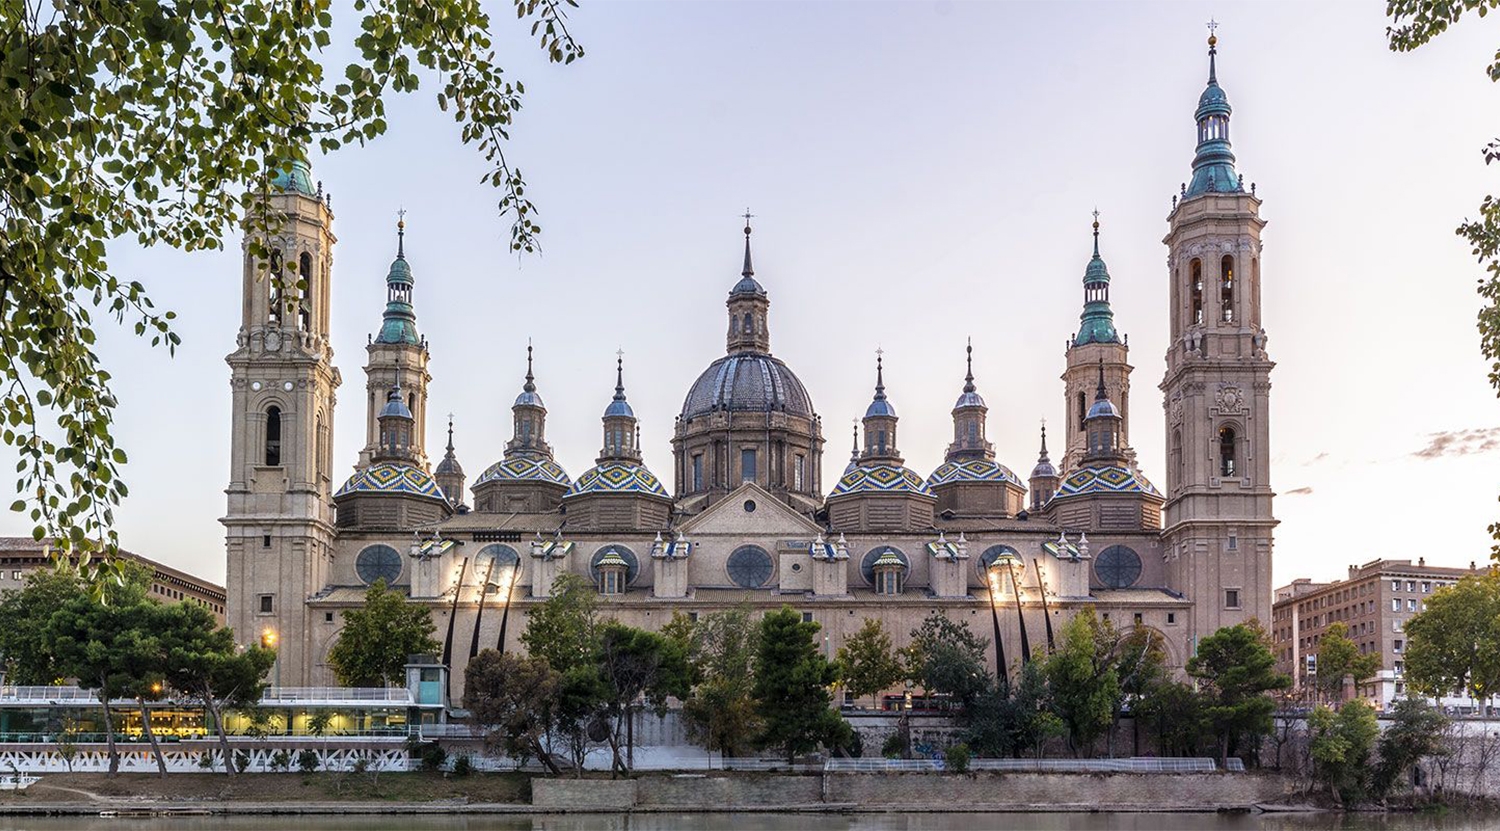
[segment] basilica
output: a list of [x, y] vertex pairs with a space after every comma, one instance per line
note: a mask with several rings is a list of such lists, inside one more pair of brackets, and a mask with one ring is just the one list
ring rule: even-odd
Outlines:
[[278, 640], [279, 683], [295, 687], [333, 684], [326, 658], [348, 610], [362, 604], [367, 586], [382, 579], [430, 610], [456, 691], [468, 660], [485, 648], [517, 649], [528, 611], [549, 596], [560, 575], [577, 574], [597, 590], [605, 614], [646, 629], [740, 605], [763, 612], [789, 605], [817, 624], [830, 655], [869, 618], [881, 621], [899, 644], [929, 614], [947, 615], [989, 640], [1005, 670], [1051, 647], [1068, 616], [1088, 607], [1120, 628], [1146, 627], [1160, 634], [1172, 665], [1182, 666], [1199, 640], [1222, 626], [1270, 616], [1273, 514], [1269, 470], [1269, 361], [1261, 312], [1261, 202], [1237, 172], [1229, 138], [1230, 104], [1217, 79], [1215, 39], [1209, 38], [1208, 82], [1197, 103], [1197, 153], [1167, 221], [1170, 338], [1161, 390], [1167, 457], [1154, 485], [1131, 448], [1131, 365], [1110, 304], [1111, 276], [1101, 253], [1098, 221], [1082, 277], [1083, 308], [1060, 375], [1067, 416], [1023, 477], [998, 458], [986, 434], [987, 405], [971, 369], [954, 390], [952, 439], [942, 460], [911, 460], [901, 454], [897, 388], [888, 388], [877, 358], [871, 395], [847, 465], [835, 483], [821, 478], [826, 440], [812, 394], [772, 348], [771, 283], [756, 278], [747, 223], [741, 273], [726, 285], [724, 350], [688, 387], [673, 429], [671, 471], [646, 468], [622, 362], [611, 394], [601, 394], [600, 448], [593, 468], [565, 471], [547, 440], [546, 380], [518, 365], [511, 437], [501, 458], [462, 466], [449, 424], [445, 452], [434, 464], [428, 453], [429, 342], [418, 331], [415, 278], [399, 231], [383, 320], [368, 342], [365, 369], [366, 438], [350, 476], [339, 474], [330, 450], [336, 389], [342, 384], [328, 340], [334, 238], [329, 200], [302, 163], [274, 177], [270, 199], [285, 218], [268, 247], [299, 272], [304, 289], [283, 292], [245, 245], [243, 323], [231, 354], [232, 448], [227, 514], [227, 619], [240, 641]]

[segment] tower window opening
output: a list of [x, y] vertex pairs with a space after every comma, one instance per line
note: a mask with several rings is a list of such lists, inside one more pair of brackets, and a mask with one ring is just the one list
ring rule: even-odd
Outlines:
[[694, 491], [701, 491], [703, 488], [703, 458], [702, 454], [696, 454], [692, 456], [692, 487]]
[[806, 457], [801, 454], [796, 454], [794, 458], [794, 473], [793, 486], [794, 490], [801, 491], [806, 490], [805, 481]]
[[1080, 390], [1077, 395], [1078, 426], [1080, 430], [1084, 428], [1087, 413], [1086, 398], [1084, 391]]
[[753, 335], [755, 331], [754, 321], [751, 314], [748, 312], [744, 314], [743, 321], [743, 328], [746, 335]]
[[281, 466], [281, 457], [282, 420], [280, 407], [272, 406], [266, 411], [264, 462], [266, 466]]
[[1222, 477], [1231, 477], [1235, 475], [1237, 470], [1236, 457], [1236, 433], [1233, 427], [1226, 425], [1219, 430], [1220, 467]]
[[757, 477], [757, 455], [755, 449], [742, 449], [741, 456], [741, 463], [742, 481], [755, 481]]
[[1190, 278], [1192, 310], [1192, 321], [1194, 325], [1203, 323], [1203, 281], [1201, 260], [1195, 259], [1191, 261], [1190, 272]]
[[730, 318], [730, 335], [733, 337], [739, 335], [739, 321], [737, 316], [731, 315]]
[[310, 323], [312, 307], [312, 288], [313, 284], [312, 275], [313, 270], [311, 254], [304, 252], [299, 257], [300, 297], [298, 312], [298, 327], [300, 331], [309, 331]]
[[1221, 266], [1222, 270], [1221, 293], [1220, 299], [1223, 323], [1231, 323], [1235, 320], [1234, 307], [1234, 257], [1225, 255], [1222, 260]]
[[1182, 451], [1182, 442], [1181, 429], [1173, 431], [1170, 451], [1171, 455], [1171, 465], [1172, 477], [1171, 484], [1174, 490], [1182, 486], [1184, 471], [1183, 467], [1184, 461]]
[[884, 454], [887, 449], [887, 435], [886, 430], [882, 429], [878, 431], [877, 438], [878, 453]]

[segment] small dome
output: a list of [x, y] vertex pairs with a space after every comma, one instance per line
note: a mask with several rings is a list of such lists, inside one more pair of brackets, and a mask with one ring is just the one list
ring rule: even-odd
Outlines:
[[627, 400], [623, 398], [616, 398], [610, 402], [604, 414], [604, 418], [618, 417], [635, 418], [633, 410]]
[[993, 460], [985, 459], [949, 462], [942, 465], [931, 474], [926, 483], [929, 488], [956, 482], [1005, 482], [1021, 487], [1025, 487], [1017, 476], [1007, 467]]
[[880, 397], [873, 400], [867, 409], [864, 418], [878, 417], [887, 417], [896, 418], [896, 412], [894, 407], [887, 398]]
[[523, 390], [516, 398], [513, 406], [517, 407], [526, 406], [541, 408], [545, 408], [543, 401], [539, 394], [534, 391], [527, 391]]
[[390, 392], [387, 401], [379, 413], [379, 418], [392, 417], [401, 417], [409, 420], [413, 419], [413, 415], [402, 398], [398, 388]]
[[682, 406], [681, 419], [691, 419], [721, 410], [761, 412], [776, 411], [811, 419], [815, 416], [811, 399], [801, 381], [783, 362], [767, 354], [743, 352], [723, 357], [713, 362], [692, 385]]
[[751, 276], [747, 274], [739, 281], [735, 284], [730, 293], [731, 298], [749, 295], [760, 297], [766, 297], [767, 293], [763, 286]]
[[1099, 398], [1093, 403], [1088, 412], [1086, 418], [1091, 419], [1097, 417], [1110, 417], [1119, 418], [1119, 412], [1108, 398]]
[[916, 473], [903, 466], [888, 464], [859, 465], [842, 476], [829, 497], [833, 498], [860, 493], [912, 493], [932, 497], [929, 487]]
[[1210, 82], [1200, 97], [1195, 118], [1200, 119], [1213, 114], [1229, 116], [1232, 111], [1225, 92], [1216, 82]]
[[1088, 494], [1105, 493], [1131, 493], [1160, 496], [1154, 486], [1136, 470], [1116, 465], [1098, 465], [1080, 468], [1068, 476], [1061, 484], [1053, 499], [1057, 499]]
[[875, 559], [871, 566], [872, 570], [891, 569], [897, 569], [903, 571], [907, 571], [909, 566], [894, 549], [888, 548], [879, 556]]
[[984, 399], [975, 391], [966, 391], [961, 394], [954, 405], [954, 409], [974, 407], [986, 407]]
[[1031, 478], [1057, 478], [1058, 472], [1054, 465], [1048, 460], [1043, 460], [1038, 462], [1030, 474]]
[[381, 462], [357, 472], [336, 492], [335, 498], [362, 493], [385, 493], [433, 498], [447, 502], [444, 495], [432, 476], [415, 466], [391, 462]]
[[316, 192], [312, 183], [310, 167], [305, 161], [293, 161], [289, 171], [278, 167], [273, 169], [270, 181], [271, 188], [283, 192], [294, 192], [309, 196], [315, 196]]
[[571, 480], [562, 468], [550, 459], [544, 458], [516, 457], [503, 460], [492, 465], [481, 474], [475, 484], [477, 486], [490, 482], [505, 481], [535, 481], [566, 486], [571, 486]]
[[398, 255], [389, 268], [387, 278], [387, 283], [398, 282], [412, 283], [412, 273], [409, 264], [403, 255]]
[[455, 457], [451, 455], [446, 455], [435, 468], [434, 476], [439, 476], [452, 475], [463, 476], [463, 471], [462, 466]]
[[631, 564], [620, 554], [614, 550], [609, 550], [593, 564], [595, 568], [608, 568], [612, 567], [629, 570]]
[[620, 462], [605, 462], [584, 473], [572, 485], [564, 498], [573, 497], [588, 493], [621, 493], [646, 495], [671, 499], [657, 477], [642, 465]]

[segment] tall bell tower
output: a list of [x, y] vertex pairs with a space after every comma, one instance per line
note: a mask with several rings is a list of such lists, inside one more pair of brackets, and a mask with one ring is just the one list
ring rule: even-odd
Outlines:
[[227, 618], [239, 644], [274, 643], [278, 650], [277, 678], [282, 685], [305, 685], [312, 671], [306, 598], [326, 584], [332, 556], [331, 446], [335, 391], [340, 383], [329, 340], [330, 276], [334, 240], [330, 204], [320, 185], [315, 188], [307, 164], [298, 162], [271, 177], [269, 202], [281, 222], [263, 241], [270, 250], [270, 263], [255, 256], [250, 235], [243, 240], [242, 319], [234, 350], [226, 359], [231, 369], [232, 420], [230, 481], [226, 490]]
[[1195, 603], [1189, 618], [1189, 645], [1223, 627], [1255, 619], [1268, 624], [1272, 598], [1271, 569], [1274, 520], [1269, 472], [1269, 374], [1274, 365], [1267, 356], [1261, 304], [1261, 202], [1236, 172], [1229, 137], [1231, 107], [1216, 78], [1216, 37], [1209, 36], [1209, 78], [1196, 110], [1197, 144], [1192, 180], [1184, 186], [1169, 218], [1170, 334], [1163, 383], [1168, 455], [1164, 545], [1169, 584]]

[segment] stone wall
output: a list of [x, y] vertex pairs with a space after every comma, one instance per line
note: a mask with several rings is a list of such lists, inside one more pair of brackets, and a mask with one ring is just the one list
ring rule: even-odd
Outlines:
[[823, 803], [823, 777], [819, 775], [789, 775], [746, 773], [723, 775], [682, 775], [666, 777], [647, 777], [639, 780], [637, 805], [644, 807], [671, 807], [687, 809], [720, 810], [733, 807], [799, 806]]
[[633, 780], [615, 780], [548, 778], [537, 777], [532, 780], [532, 802], [534, 806], [562, 812], [569, 811], [614, 811], [630, 809], [637, 803], [637, 782]]

